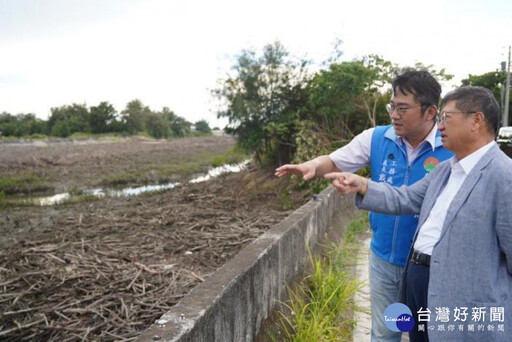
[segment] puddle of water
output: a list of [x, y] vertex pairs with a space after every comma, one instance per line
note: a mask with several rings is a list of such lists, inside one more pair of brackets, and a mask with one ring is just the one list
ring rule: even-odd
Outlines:
[[[100, 197], [108, 196], [113, 197], [136, 196], [145, 193], [171, 189], [182, 184], [178, 182], [173, 182], [171, 183], [156, 185], [149, 185], [137, 187], [130, 187], [118, 190], [110, 189], [96, 189], [84, 190], [84, 194]], [[201, 175], [191, 180], [190, 183], [200, 183], [225, 173], [243, 171], [250, 161], [247, 160], [238, 164], [225, 165], [211, 169], [207, 174]], [[66, 193], [62, 193], [46, 197], [33, 198], [26, 200], [38, 205], [43, 206], [54, 205], [73, 197], [73, 195]]]
[[69, 193], [62, 193], [60, 194], [59, 194], [47, 197], [40, 198], [36, 198], [31, 200], [27, 200], [27, 201], [34, 202], [39, 205], [43, 206], [52, 205], [63, 201], [71, 197]]
[[210, 179], [218, 176], [225, 173], [235, 172], [239, 172], [244, 169], [248, 165], [249, 161], [248, 160], [241, 163], [242, 164], [237, 164], [225, 165], [218, 167], [212, 169], [205, 175], [200, 176], [191, 180], [190, 179], [190, 183], [198, 183], [209, 180]]

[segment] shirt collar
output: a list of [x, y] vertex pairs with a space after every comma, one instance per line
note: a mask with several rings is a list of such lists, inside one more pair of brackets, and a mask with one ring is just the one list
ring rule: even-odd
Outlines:
[[467, 176], [474, 167], [486, 153], [495, 143], [495, 141], [491, 141], [491, 142], [485, 145], [462, 159], [462, 160], [458, 161], [454, 155], [450, 160], [450, 162], [453, 168], [457, 163], [461, 166]]
[[[436, 147], [436, 143], [437, 131], [438, 131], [437, 126], [438, 128], [437, 121], [429, 133], [425, 138], [418, 146], [419, 146], [424, 143], [422, 142], [427, 142], [430, 144], [432, 151], [434, 151]], [[404, 143], [405, 141], [405, 139], [403, 137], [399, 136], [397, 136], [397, 141], [400, 143]]]

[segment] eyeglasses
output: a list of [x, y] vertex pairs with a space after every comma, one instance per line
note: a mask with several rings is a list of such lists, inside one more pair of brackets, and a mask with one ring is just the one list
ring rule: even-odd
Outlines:
[[465, 112], [459, 111], [442, 111], [438, 114], [437, 119], [438, 117], [438, 122], [446, 122], [447, 118], [447, 115], [445, 114], [455, 113], [470, 114], [474, 114], [478, 112], [476, 111], [469, 111]]
[[395, 106], [395, 105], [391, 103], [387, 103], [389, 104], [386, 104], [386, 109], [389, 115], [393, 115], [392, 114], [395, 110], [396, 109], [399, 116], [403, 116], [406, 112], [407, 110], [420, 107], [424, 106], [422, 105], [421, 105], [410, 107], [402, 105]]

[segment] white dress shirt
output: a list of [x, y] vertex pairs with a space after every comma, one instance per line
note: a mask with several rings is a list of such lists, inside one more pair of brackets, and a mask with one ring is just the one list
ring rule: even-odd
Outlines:
[[[336, 150], [329, 155], [330, 158], [339, 169], [345, 172], [354, 172], [364, 167], [369, 165], [370, 161], [371, 147], [372, 136], [375, 128], [370, 128], [357, 135], [350, 143]], [[429, 143], [433, 150], [435, 150], [435, 144], [437, 128], [437, 122], [425, 139], [414, 149], [405, 138], [399, 137], [397, 139], [399, 143], [403, 142], [406, 147], [407, 156], [409, 166], [414, 161], [425, 144]]]
[[450, 160], [452, 167], [450, 176], [445, 186], [441, 192], [429, 214], [428, 218], [420, 228], [417, 239], [414, 244], [414, 249], [425, 254], [431, 255], [434, 246], [439, 239], [450, 204], [462, 185], [467, 176], [473, 168], [483, 156], [496, 142], [493, 141], [457, 162], [455, 155]]

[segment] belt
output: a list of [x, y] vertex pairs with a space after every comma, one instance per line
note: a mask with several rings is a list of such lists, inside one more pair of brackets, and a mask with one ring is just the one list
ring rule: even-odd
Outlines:
[[419, 265], [431, 266], [430, 265], [431, 255], [424, 254], [414, 249], [411, 257], [411, 261], [416, 264]]

